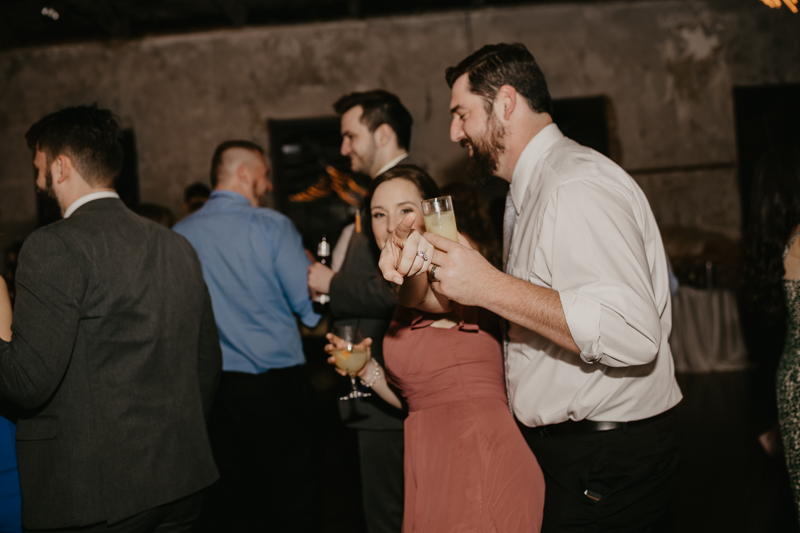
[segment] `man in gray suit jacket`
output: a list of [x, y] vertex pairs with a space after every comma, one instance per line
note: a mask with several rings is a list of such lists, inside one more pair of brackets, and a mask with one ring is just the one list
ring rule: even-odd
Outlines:
[[37, 173], [37, 187], [57, 199], [65, 219], [35, 231], [22, 248], [17, 275], [17, 296], [11, 342], [0, 341], [0, 396], [20, 406], [17, 447], [25, 529], [92, 532], [189, 531], [202, 503], [202, 490], [218, 478], [206, 432], [204, 410], [210, 406], [221, 369], [221, 353], [210, 300], [195, 251], [184, 238], [127, 210], [111, 187], [122, 166], [121, 131], [111, 112], [93, 107], [68, 108], [43, 118], [26, 133]]

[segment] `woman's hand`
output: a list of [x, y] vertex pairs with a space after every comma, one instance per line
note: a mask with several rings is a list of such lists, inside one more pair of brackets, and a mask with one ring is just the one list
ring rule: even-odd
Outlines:
[[[334, 349], [347, 349], [349, 343], [332, 333], [327, 333], [326, 337], [329, 342], [324, 348], [326, 353], [331, 354]], [[367, 373], [368, 368], [370, 368], [371, 354], [370, 347], [372, 343], [372, 339], [367, 337], [360, 343], [351, 347], [365, 349], [367, 352], [367, 361], [363, 368], [356, 375], [363, 378]], [[332, 354], [327, 360], [328, 363], [336, 365], [335, 357]], [[343, 376], [348, 376], [348, 373], [336, 367], [336, 371]]]
[[416, 213], [408, 213], [387, 240], [380, 257], [379, 266], [385, 279], [399, 285], [403, 284], [403, 277], [410, 277], [428, 272], [435, 247], [413, 228], [416, 218]]

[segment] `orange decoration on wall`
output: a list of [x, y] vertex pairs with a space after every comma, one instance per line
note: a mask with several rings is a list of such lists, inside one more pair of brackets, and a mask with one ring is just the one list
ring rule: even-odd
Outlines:
[[304, 190], [298, 193], [289, 196], [289, 201], [301, 203], [314, 201], [329, 196], [333, 193], [350, 205], [359, 207], [361, 203], [361, 199], [366, 195], [368, 191], [357, 184], [350, 175], [342, 173], [331, 166], [326, 166], [326, 172], [316, 182]]

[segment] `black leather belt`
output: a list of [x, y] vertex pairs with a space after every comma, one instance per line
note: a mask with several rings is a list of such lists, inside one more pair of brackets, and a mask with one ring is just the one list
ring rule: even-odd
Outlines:
[[523, 425], [519, 424], [523, 434], [530, 433], [534, 433], [543, 436], [556, 436], [603, 431], [631, 428], [644, 425], [668, 418], [673, 414], [673, 408], [658, 415], [648, 418], [634, 421], [624, 422], [596, 421], [587, 420], [575, 421], [569, 420], [561, 423], [531, 428]]

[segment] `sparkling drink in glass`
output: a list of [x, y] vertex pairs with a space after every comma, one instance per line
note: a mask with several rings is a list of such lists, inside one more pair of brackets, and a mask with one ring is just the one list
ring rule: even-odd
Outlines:
[[352, 349], [342, 348], [337, 348], [331, 351], [335, 359], [336, 366], [349, 374], [357, 374], [365, 365], [367, 361], [367, 350], [354, 347]]
[[371, 393], [359, 390], [356, 381], [356, 374], [366, 365], [369, 353], [368, 349], [355, 346], [363, 341], [363, 335], [359, 327], [355, 325], [334, 326], [332, 333], [347, 343], [346, 347], [342, 348], [334, 348], [331, 353], [334, 357], [336, 366], [350, 375], [352, 391], [349, 394], [340, 398], [340, 400], [348, 400], [357, 398], [370, 397]]
[[423, 200], [422, 203], [422, 208], [426, 230], [454, 241], [458, 242], [456, 223], [451, 196], [446, 196]]

